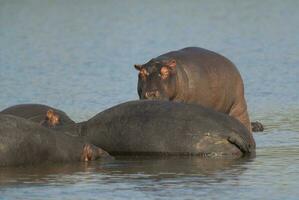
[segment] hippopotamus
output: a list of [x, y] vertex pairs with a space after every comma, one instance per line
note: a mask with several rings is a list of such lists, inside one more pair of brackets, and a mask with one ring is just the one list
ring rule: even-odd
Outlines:
[[0, 114], [8, 114], [20, 117], [39, 123], [44, 126], [48, 128], [55, 128], [66, 125], [75, 124], [75, 122], [64, 112], [60, 110], [46, 105], [38, 104], [21, 104], [13, 106], [12, 106], [5, 109], [0, 112]]
[[35, 164], [50, 162], [59, 162], [84, 161], [94, 160], [100, 158], [108, 158], [109, 154], [104, 150], [89, 143], [84, 142], [81, 138], [59, 133], [58, 132], [44, 127], [39, 124], [23, 118], [11, 115], [0, 114], [0, 166], [11, 166]]
[[235, 65], [230, 60], [219, 54], [202, 48], [194, 47], [189, 47], [174, 51], [169, 52], [152, 59], [146, 63], [141, 65], [134, 65], [139, 72], [138, 84], [137, 88], [140, 99], [163, 100], [199, 104], [205, 107], [211, 108], [216, 111], [228, 114], [238, 120], [251, 132], [251, 126], [247, 109], [247, 106], [244, 94], [244, 88], [243, 81], [239, 72]]
[[246, 127], [237, 120], [227, 115], [199, 105], [165, 101], [149, 100], [138, 100], [120, 104], [99, 113], [87, 121], [76, 124], [75, 128], [65, 127], [66, 131], [71, 130], [72, 133], [82, 136], [86, 142], [93, 144], [102, 148], [112, 155], [141, 155], [146, 154], [187, 155], [220, 156], [239, 157], [245, 155], [252, 155], [255, 151], [255, 142], [253, 137]]

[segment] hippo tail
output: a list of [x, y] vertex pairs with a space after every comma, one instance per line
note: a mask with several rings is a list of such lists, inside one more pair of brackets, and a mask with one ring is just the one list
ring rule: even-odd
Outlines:
[[261, 123], [257, 121], [253, 122], [251, 122], [252, 133], [253, 132], [263, 132], [264, 130], [264, 125]]

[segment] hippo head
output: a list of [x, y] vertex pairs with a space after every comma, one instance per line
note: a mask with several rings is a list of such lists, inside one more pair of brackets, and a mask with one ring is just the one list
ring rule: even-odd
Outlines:
[[148, 63], [141, 65], [135, 65], [135, 68], [139, 71], [138, 86], [138, 94], [140, 99], [163, 100], [171, 100], [175, 97], [176, 89], [176, 61], [172, 59], [173, 60], [168, 60], [164, 61], [152, 59]]

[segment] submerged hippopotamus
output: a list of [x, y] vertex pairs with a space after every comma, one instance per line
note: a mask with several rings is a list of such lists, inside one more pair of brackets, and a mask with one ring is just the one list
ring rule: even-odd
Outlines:
[[55, 108], [46, 105], [38, 104], [19, 104], [21, 105], [17, 105], [9, 107], [1, 111], [0, 114], [8, 114], [20, 117], [39, 123], [44, 126], [50, 128], [54, 128], [66, 125], [75, 124], [75, 122], [64, 112]]
[[47, 162], [57, 162], [82, 161], [87, 161], [109, 156], [107, 152], [91, 144], [85, 142], [80, 138], [55, 132], [29, 120], [11, 115], [0, 114], [0, 166], [11, 166], [33, 164], [37, 164]]
[[244, 94], [244, 85], [240, 74], [238, 70], [232, 62], [223, 56], [211, 51], [205, 49], [194, 47], [189, 47], [176, 51], [172, 51], [152, 59], [148, 62], [142, 65], [134, 65], [139, 72], [138, 87], [138, 92], [140, 99], [154, 99], [199, 104], [211, 108], [219, 112], [225, 113], [237, 119], [251, 132], [251, 126], [247, 110], [247, 106]]
[[255, 149], [255, 142], [251, 133], [237, 120], [229, 116], [201, 106], [175, 102], [162, 101], [140, 100], [125, 103], [115, 106], [100, 113], [89, 120], [78, 124], [64, 127], [63, 131], [82, 136], [86, 142], [96, 145], [104, 149], [112, 155], [129, 154], [137, 155], [142, 154], [192, 155], [217, 156], [226, 156], [239, 157], [243, 155], [254, 153]]

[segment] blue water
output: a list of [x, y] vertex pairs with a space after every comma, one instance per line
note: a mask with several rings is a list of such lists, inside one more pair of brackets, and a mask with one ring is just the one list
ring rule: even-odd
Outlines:
[[257, 144], [257, 157], [249, 160], [229, 161], [204, 160], [197, 158], [119, 158], [114, 161], [72, 164], [0, 169], [0, 199], [171, 199], [233, 199], [298, 199], [299, 173], [299, 14], [299, 1], [294, 0], [210, 1], [121, 1], [29, 0], [0, 0], [0, 110], [13, 105], [23, 103], [41, 103], [56, 107], [67, 112], [74, 121], [82, 121], [111, 106], [130, 100], [137, 99], [137, 73], [132, 65], [139, 63], [145, 63], [150, 59], [168, 51], [190, 46], [197, 46], [213, 50], [226, 56], [235, 63], [242, 75], [245, 85], [245, 93], [252, 121], [259, 120], [266, 126], [265, 132], [254, 134]]

